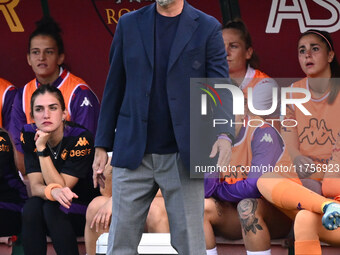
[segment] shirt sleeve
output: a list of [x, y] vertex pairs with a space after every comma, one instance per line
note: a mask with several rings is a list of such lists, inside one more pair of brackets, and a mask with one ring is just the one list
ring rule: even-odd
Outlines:
[[68, 154], [60, 173], [67, 174], [79, 178], [86, 178], [91, 171], [94, 155], [94, 151], [93, 136], [87, 130], [70, 141], [70, 144], [67, 145]]
[[251, 169], [246, 180], [239, 181], [234, 184], [229, 184], [226, 182], [219, 183], [219, 179], [212, 175], [205, 179], [205, 196], [207, 197], [212, 196], [223, 201], [238, 202], [243, 199], [248, 198], [259, 198], [261, 195], [256, 186], [258, 178], [264, 173], [273, 169], [275, 165], [280, 158], [284, 150], [283, 141], [275, 129], [268, 125], [255, 129], [251, 144], [253, 157], [252, 156]]
[[13, 105], [14, 100], [17, 90], [14, 86], [11, 86], [6, 92], [2, 110], [2, 123], [3, 127], [7, 130], [9, 130], [10, 124], [11, 113]]
[[41, 172], [40, 164], [39, 159], [36, 153], [36, 150], [34, 138], [34, 133], [24, 131], [24, 129], [23, 128], [20, 136], [21, 138], [21, 145], [24, 156], [25, 169], [27, 174], [35, 172]]
[[14, 160], [14, 153], [12, 143], [9, 136], [7, 132], [0, 131], [0, 148], [2, 148], [0, 151], [0, 182], [2, 186], [0, 188], [1, 192], [0, 193], [1, 198], [1, 202], [5, 195], [6, 196], [5, 200], [14, 203], [19, 202], [12, 196], [8, 196], [8, 191], [12, 194], [14, 194], [8, 190], [4, 189], [8, 188], [15, 189], [19, 193], [19, 197], [23, 200], [27, 199], [27, 194], [26, 187], [21, 180], [18, 173]]
[[9, 131], [12, 136], [13, 140], [13, 142], [17, 150], [23, 153], [24, 152], [22, 148], [21, 147], [20, 138], [21, 130], [26, 123], [27, 125], [27, 122], [25, 114], [23, 111], [22, 100], [23, 93], [23, 89], [19, 89], [16, 94], [14, 99], [10, 120]]
[[10, 166], [9, 167], [10, 161], [11, 153], [13, 153], [13, 149], [10, 142], [9, 138], [6, 132], [0, 131], [0, 148], [2, 148], [0, 151], [0, 177], [1, 177], [7, 173], [9, 172]]
[[76, 90], [73, 95], [70, 105], [71, 113], [71, 121], [86, 127], [94, 136], [96, 131], [98, 118], [99, 114], [100, 106], [98, 99], [94, 93], [90, 89], [90, 88], [84, 85], [80, 85]]

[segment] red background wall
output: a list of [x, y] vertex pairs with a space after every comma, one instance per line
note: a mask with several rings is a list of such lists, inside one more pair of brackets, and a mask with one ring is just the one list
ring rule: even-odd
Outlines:
[[[112, 36], [108, 30], [113, 33], [116, 25], [114, 21], [110, 20], [113, 24], [108, 24], [107, 13], [106, 9], [112, 9], [108, 12], [112, 15], [112, 10], [115, 12], [114, 19], [118, 21], [118, 14], [126, 12], [126, 9], [131, 10], [137, 9], [148, 4], [152, 3], [152, 1], [141, 0], [141, 3], [135, 0], [131, 3], [127, 0], [122, 0], [122, 3], [115, 3], [119, 0], [50, 0], [48, 3], [51, 16], [59, 23], [63, 31], [63, 38], [65, 46], [65, 63], [68, 69], [76, 75], [83, 78], [93, 89], [97, 94], [99, 98], [101, 98], [105, 83], [108, 67], [108, 57]], [[24, 32], [12, 32], [3, 14], [0, 2], [0, 76], [10, 81], [17, 87], [22, 87], [29, 81], [35, 77], [26, 60], [29, 34], [35, 29], [35, 22], [41, 18], [43, 13], [40, 0], [31, 0], [27, 1], [19, 0], [18, 4], [14, 9], [24, 29]], [[208, 1], [189, 1], [196, 7], [201, 9], [210, 14], [216, 16], [221, 22], [221, 12], [218, 0], [214, 0], [208, 3]], [[10, 0], [6, 2], [15, 2]]]
[[[141, 4], [136, 0], [121, 0], [122, 3], [116, 3], [120, 0], [49, 0], [50, 15], [62, 26], [66, 57], [65, 63], [70, 71], [87, 81], [101, 99], [108, 68], [108, 54], [112, 38], [110, 30], [113, 34], [116, 25], [114, 20], [118, 20], [119, 13], [123, 14], [128, 10], [134, 10], [151, 3], [153, 1], [141, 0]], [[260, 58], [261, 69], [274, 77], [303, 77], [297, 60], [297, 42], [300, 31], [297, 20], [286, 20], [282, 22], [280, 33], [270, 34], [265, 32], [272, 2], [268, 0], [239, 0], [241, 14], [249, 29], [253, 39], [254, 46]], [[29, 34], [35, 29], [35, 22], [41, 18], [43, 13], [40, 0], [8, 0], [6, 4], [18, 4], [13, 8], [24, 28], [24, 32], [12, 32], [4, 14], [4, 4], [0, 3], [0, 77], [7, 79], [18, 87], [22, 87], [35, 76], [26, 61], [26, 56]], [[221, 22], [222, 18], [219, 0], [187, 0], [194, 6], [215, 17]], [[326, 19], [331, 13], [319, 5], [310, 0], [306, 0], [311, 18]], [[340, 40], [340, 31], [332, 33], [335, 46]], [[113, 19], [108, 20], [107, 12], [111, 15], [115, 12]], [[292, 0], [287, 0], [286, 5], [291, 4]]]

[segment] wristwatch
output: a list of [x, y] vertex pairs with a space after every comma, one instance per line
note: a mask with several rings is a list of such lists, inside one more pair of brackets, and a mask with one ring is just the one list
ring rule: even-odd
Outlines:
[[42, 151], [37, 151], [36, 154], [40, 157], [45, 157], [50, 156], [50, 154], [48, 148], [47, 147]]
[[232, 143], [232, 145], [234, 145], [235, 139], [233, 135], [231, 133], [227, 132], [225, 134], [231, 139]]

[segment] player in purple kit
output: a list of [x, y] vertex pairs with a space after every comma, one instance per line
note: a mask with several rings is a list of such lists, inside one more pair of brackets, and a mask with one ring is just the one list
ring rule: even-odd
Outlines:
[[93, 136], [87, 129], [75, 123], [66, 121], [67, 112], [62, 94], [56, 87], [42, 84], [32, 95], [31, 104], [31, 115], [35, 123], [25, 125], [22, 131], [21, 141], [25, 157], [25, 163], [27, 174], [30, 184], [32, 196], [27, 201], [23, 209], [23, 231], [22, 231], [24, 251], [26, 255], [41, 255], [46, 254], [46, 235], [50, 236], [57, 254], [70, 255], [79, 255], [76, 236], [83, 236], [85, 224], [85, 215], [88, 203], [100, 192], [92, 187], [91, 169], [94, 153]]
[[14, 162], [14, 151], [12, 143], [8, 134], [4, 129], [0, 128], [0, 237], [7, 236], [16, 235], [21, 232], [21, 213], [24, 203], [27, 198], [27, 194], [25, 186], [19, 177], [17, 169]]
[[[37, 23], [37, 28], [31, 35], [29, 41], [29, 46], [27, 56], [27, 60], [35, 74], [36, 78], [26, 84], [24, 88], [19, 89], [14, 101], [11, 117], [10, 132], [14, 138], [14, 142], [19, 155], [18, 162], [22, 164], [22, 150], [20, 144], [20, 132], [24, 124], [31, 123], [30, 110], [30, 99], [34, 91], [42, 84], [48, 84], [57, 88], [62, 92], [65, 102], [68, 114], [66, 119], [82, 125], [88, 129], [94, 134], [96, 130], [97, 122], [99, 111], [99, 102], [96, 96], [87, 84], [82, 79], [75, 76], [62, 67], [65, 56], [63, 42], [60, 33], [60, 28], [51, 17], [45, 17]], [[23, 165], [19, 165], [19, 169], [23, 172]]]
[[0, 120], [0, 127], [2, 127], [6, 130], [10, 129], [9, 128], [11, 111], [14, 98], [16, 94], [17, 89], [8, 81], [2, 78], [0, 78], [0, 115], [1, 113]]
[[[261, 195], [256, 185], [258, 179], [263, 173], [271, 170], [276, 166], [287, 165], [290, 161], [289, 156], [285, 149], [284, 141], [276, 129], [263, 121], [260, 117], [252, 116], [239, 116], [235, 117], [235, 123], [245, 123], [235, 125], [236, 140], [232, 152], [232, 156], [229, 168], [224, 174], [224, 180], [220, 180], [220, 173], [216, 172], [207, 174], [205, 180], [205, 201], [204, 226], [207, 250], [207, 255], [217, 254], [215, 238], [215, 234], [230, 239], [239, 239], [243, 236], [248, 254], [252, 254], [251, 251], [257, 250], [256, 243], [251, 241], [252, 234], [264, 229], [269, 230], [273, 238], [280, 237], [288, 233], [291, 225], [289, 219], [269, 203], [260, 198]], [[254, 216], [253, 212], [256, 208], [265, 214], [261, 215], [265, 218], [271, 214], [270, 221], [264, 222]], [[288, 221], [287, 227], [275, 228], [275, 220], [280, 219]]]

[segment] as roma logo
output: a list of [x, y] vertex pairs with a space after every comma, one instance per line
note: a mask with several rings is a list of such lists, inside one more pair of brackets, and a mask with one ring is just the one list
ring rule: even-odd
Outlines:
[[15, 8], [19, 3], [20, 0], [0, 0], [0, 13], [2, 12], [7, 22], [9, 27], [12, 32], [22, 32], [25, 30], [24, 29], [15, 10]]
[[98, 16], [108, 32], [109, 32], [113, 38], [116, 26], [120, 17], [126, 13], [136, 10], [147, 5], [151, 4], [155, 0], [91, 0], [94, 8]]

